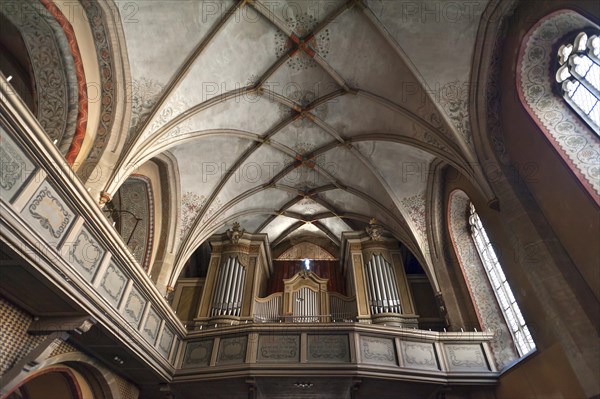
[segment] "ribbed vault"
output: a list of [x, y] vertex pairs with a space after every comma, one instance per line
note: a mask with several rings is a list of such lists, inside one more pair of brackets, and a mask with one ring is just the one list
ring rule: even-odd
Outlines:
[[[339, 246], [342, 231], [363, 229], [372, 217], [404, 243], [426, 265], [430, 266], [425, 218], [427, 177], [431, 161], [441, 160], [465, 174], [490, 200], [493, 196], [478, 169], [468, 135], [457, 125], [393, 37], [394, 27], [383, 24], [391, 18], [383, 8], [376, 10], [361, 0], [316, 2], [266, 2], [245, 0], [216, 2], [183, 2], [176, 11], [163, 2], [141, 2], [134, 24], [128, 23], [125, 13], [121, 14], [132, 69], [134, 106], [127, 147], [105, 189], [113, 194], [136, 166], [165, 152], [177, 160], [181, 187], [181, 210], [178, 223], [179, 241], [171, 282], [175, 281], [187, 258], [212, 234], [222, 232], [238, 221], [247, 231], [267, 233], [273, 247], [300, 234], [324, 238]], [[161, 27], [161, 37], [148, 31], [151, 26]], [[177, 24], [170, 33], [167, 24]], [[388, 12], [399, 12], [394, 6]]]

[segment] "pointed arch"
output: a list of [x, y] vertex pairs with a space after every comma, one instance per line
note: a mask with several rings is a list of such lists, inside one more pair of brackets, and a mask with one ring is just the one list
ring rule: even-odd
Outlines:
[[[527, 112], [565, 163], [596, 202], [600, 205], [600, 169], [597, 164], [600, 157], [600, 139], [586, 120], [591, 119], [587, 114], [584, 120], [572, 107], [578, 108], [571, 97], [577, 95], [576, 88], [565, 72], [565, 49], [561, 47], [576, 35], [585, 30], [600, 31], [600, 27], [582, 15], [572, 10], [563, 9], [548, 14], [535, 24], [523, 38], [517, 63], [516, 85], [520, 101]], [[557, 76], [563, 84], [556, 82]]]

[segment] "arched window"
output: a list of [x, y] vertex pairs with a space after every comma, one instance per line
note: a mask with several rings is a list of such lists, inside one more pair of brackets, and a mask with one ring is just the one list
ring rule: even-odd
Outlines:
[[[490, 280], [487, 276], [483, 262], [475, 243], [469, 221], [471, 200], [464, 191], [458, 189], [451, 192], [448, 199], [447, 217], [449, 235], [471, 300], [481, 329], [485, 331], [494, 333], [494, 337], [490, 342], [490, 348], [494, 356], [496, 365], [500, 370], [510, 365], [521, 356], [517, 349], [516, 344], [493, 288]], [[466, 326], [470, 330], [473, 326]]]
[[566, 44], [561, 46], [558, 52], [558, 62], [560, 66], [556, 74], [556, 81], [561, 84], [563, 96], [567, 103], [581, 116], [597, 135], [600, 135], [600, 36], [594, 35], [589, 37], [585, 32], [580, 32], [572, 44]]
[[526, 111], [567, 166], [594, 200], [600, 204], [600, 168], [598, 162], [600, 152], [599, 111], [600, 113], [599, 95], [600, 81], [598, 65], [598, 38], [600, 34], [600, 25], [573, 10], [563, 9], [549, 14], [536, 23], [523, 38], [520, 47], [516, 71], [517, 89], [519, 97]]
[[535, 345], [512, 291], [507, 281], [497, 257], [473, 204], [470, 204], [469, 219], [470, 232], [490, 283], [510, 331], [520, 356], [524, 355], [535, 349]]

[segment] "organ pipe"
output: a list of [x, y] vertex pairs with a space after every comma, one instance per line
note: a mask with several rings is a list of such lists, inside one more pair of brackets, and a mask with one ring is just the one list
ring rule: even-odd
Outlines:
[[380, 258], [376, 256], [375, 261], [379, 273], [378, 275], [380, 284], [382, 288], [382, 302], [383, 312], [387, 312], [389, 308], [389, 297], [390, 299], [389, 293], [388, 282], [386, 276], [385, 266], [382, 263]]
[[227, 315], [234, 315], [237, 304], [236, 303], [237, 292], [239, 281], [238, 282], [239, 275], [241, 271], [239, 267], [234, 267], [231, 280], [232, 284], [231, 292], [227, 308]]
[[376, 308], [376, 299], [374, 284], [374, 277], [371, 262], [369, 262], [366, 267], [367, 273], [367, 277], [368, 293], [370, 300], [370, 304], [372, 313], [377, 313]]
[[229, 315], [239, 316], [241, 313], [241, 302], [243, 294], [245, 275], [246, 271], [237, 258], [230, 257], [220, 268], [215, 288], [215, 293], [213, 297], [212, 312], [212, 316]]
[[216, 307], [218, 306], [220, 299], [221, 296], [220, 291], [222, 285], [223, 275], [223, 267], [220, 267], [218, 272], [217, 281], [214, 290], [212, 310], [212, 315], [216, 315]]
[[383, 273], [386, 284], [387, 291], [388, 307], [388, 311], [395, 312], [395, 300], [393, 292], [393, 282], [391, 278], [390, 267], [382, 262], [382, 258], [379, 258], [379, 261], [382, 265]]
[[396, 282], [395, 272], [392, 266], [380, 255], [374, 255], [366, 266], [367, 276], [368, 293], [371, 305], [372, 314], [395, 312], [393, 313], [400, 313], [401, 311], [399, 295], [399, 291]]
[[238, 273], [236, 279], [236, 288], [233, 300], [233, 310], [232, 314], [236, 316], [240, 316], [241, 306], [241, 296], [244, 288], [243, 285], [245, 273], [245, 269], [242, 267], [238, 267]]
[[304, 287], [293, 293], [293, 320], [296, 322], [313, 322], [318, 321], [319, 311], [319, 305], [318, 294], [309, 288]]
[[375, 270], [374, 268], [375, 274], [375, 284], [377, 296], [378, 313], [385, 313], [385, 309], [383, 306], [383, 288], [381, 282], [382, 278], [381, 273], [382, 275], [378, 262], [374, 261], [373, 263]]
[[219, 300], [217, 304], [217, 314], [222, 316], [223, 312], [223, 307], [225, 303], [226, 299], [226, 292], [228, 284], [228, 274], [230, 267], [230, 258], [226, 263], [223, 268], [223, 277], [220, 289], [220, 296]]
[[392, 276], [393, 286], [395, 298], [395, 312], [397, 313], [401, 313], [400, 300], [399, 290], [398, 290], [396, 274], [394, 268], [390, 267], [391, 274]]
[[226, 272], [227, 272], [225, 281], [226, 283], [224, 289], [225, 294], [224, 295], [224, 300], [221, 307], [221, 314], [227, 314], [227, 309], [229, 308], [233, 282], [232, 278], [234, 270], [234, 263], [231, 257], [228, 262]]

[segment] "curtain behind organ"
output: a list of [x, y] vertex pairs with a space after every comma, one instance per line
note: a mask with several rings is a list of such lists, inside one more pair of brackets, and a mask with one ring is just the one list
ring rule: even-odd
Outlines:
[[[328, 279], [328, 284], [327, 289], [331, 292], [336, 292], [346, 296], [345, 283], [340, 265], [338, 260], [310, 260], [310, 270], [322, 279]], [[303, 260], [273, 260], [273, 273], [267, 284], [267, 295], [277, 292], [283, 292], [284, 288], [283, 280], [291, 278], [300, 271], [305, 269]]]

